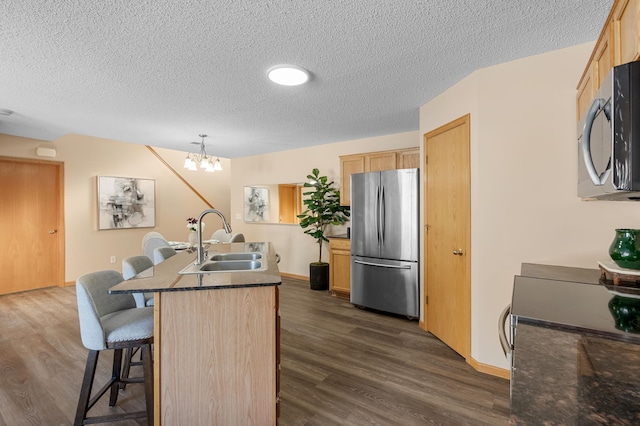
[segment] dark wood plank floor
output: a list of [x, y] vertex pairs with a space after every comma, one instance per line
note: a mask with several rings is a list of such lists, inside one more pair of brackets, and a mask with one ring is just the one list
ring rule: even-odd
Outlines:
[[[414, 321], [355, 308], [347, 301], [331, 297], [328, 293], [309, 290], [307, 282], [284, 278], [280, 293], [282, 321], [282, 374], [280, 426], [307, 425], [385, 425], [508, 425], [509, 381], [476, 372], [443, 343], [420, 329]], [[0, 426], [31, 425], [69, 425], [73, 420], [87, 353], [80, 340], [74, 287], [45, 289], [0, 297]], [[109, 408], [106, 399], [95, 406], [91, 414], [143, 410], [144, 400], [141, 385], [131, 385], [121, 392], [117, 407]], [[106, 380], [110, 370], [111, 352], [107, 351], [100, 359], [96, 387]], [[145, 424], [143, 419], [116, 423], [124, 426]]]

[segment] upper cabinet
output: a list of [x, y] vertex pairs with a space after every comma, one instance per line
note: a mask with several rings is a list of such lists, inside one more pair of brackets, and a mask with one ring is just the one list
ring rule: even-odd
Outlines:
[[614, 3], [587, 65], [583, 73], [577, 88], [576, 108], [578, 122], [589, 108], [595, 94], [613, 66], [630, 62], [636, 60], [640, 57], [639, 46], [639, 12], [638, 8], [639, 0], [616, 0]]
[[366, 153], [340, 156], [340, 167], [341, 171], [340, 180], [340, 204], [346, 206], [350, 205], [350, 178], [351, 174], [375, 171], [380, 171], [409, 168], [420, 168], [420, 152], [419, 147], [407, 149]]

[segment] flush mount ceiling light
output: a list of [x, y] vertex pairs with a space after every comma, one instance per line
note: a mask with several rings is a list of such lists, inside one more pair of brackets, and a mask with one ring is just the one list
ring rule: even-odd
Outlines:
[[269, 79], [277, 84], [288, 86], [294, 86], [306, 83], [309, 79], [309, 72], [303, 68], [293, 65], [283, 64], [271, 67], [267, 72]]
[[212, 156], [207, 155], [205, 148], [204, 139], [208, 136], [205, 134], [198, 135], [202, 138], [202, 142], [190, 142], [193, 144], [200, 144], [200, 151], [197, 153], [188, 153], [184, 163], [184, 168], [194, 171], [198, 170], [198, 164], [207, 172], [221, 171], [222, 167], [218, 156], [214, 162]]

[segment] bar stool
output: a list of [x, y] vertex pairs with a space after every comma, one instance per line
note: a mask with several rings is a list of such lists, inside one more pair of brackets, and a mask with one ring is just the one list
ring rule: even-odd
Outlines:
[[147, 238], [143, 238], [142, 250], [143, 248], [143, 254], [153, 260], [155, 258], [153, 253], [154, 249], [161, 247], [171, 247], [167, 240], [162, 237], [158, 237], [157, 235], [152, 235]]
[[165, 247], [158, 247], [153, 250], [153, 263], [156, 265], [173, 256], [177, 254], [176, 250], [169, 246]]
[[[145, 417], [149, 425], [154, 424], [153, 397], [153, 364], [151, 352], [154, 323], [152, 307], [136, 308], [134, 298], [128, 294], [109, 295], [107, 290], [124, 280], [121, 274], [116, 271], [99, 271], [80, 276], [76, 282], [76, 291], [81, 339], [83, 344], [89, 351], [74, 423], [75, 426]], [[106, 416], [88, 417], [88, 412], [105, 393], [110, 390], [109, 406], [116, 406], [120, 383], [144, 383], [145, 390], [146, 410], [132, 413], [120, 413]], [[121, 378], [122, 349], [141, 347], [144, 377], [139, 378]], [[111, 379], [91, 398], [91, 392], [100, 353], [105, 350], [114, 350]]]
[[[125, 280], [127, 280], [133, 277], [143, 271], [154, 266], [152, 261], [148, 256], [143, 255], [129, 257], [122, 260], [122, 274]], [[153, 293], [132, 293], [137, 307], [154, 306]]]

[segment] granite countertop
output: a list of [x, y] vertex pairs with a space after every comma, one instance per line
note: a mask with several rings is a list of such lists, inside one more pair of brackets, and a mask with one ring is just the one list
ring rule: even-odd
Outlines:
[[525, 270], [524, 265], [522, 276], [516, 276], [512, 314], [518, 318], [515, 335], [511, 379], [511, 425], [599, 425], [603, 424], [628, 425], [640, 424], [640, 329], [635, 322], [636, 316], [632, 315], [633, 321], [625, 322], [613, 308], [612, 301], [631, 310], [640, 306], [640, 288], [630, 286], [631, 297], [620, 296], [620, 288], [612, 287], [611, 283], [599, 279], [599, 270], [557, 267]]
[[213, 244], [208, 247], [208, 257], [217, 254], [239, 252], [259, 252], [263, 254], [262, 262], [266, 262], [266, 270], [231, 272], [214, 272], [203, 274], [178, 274], [182, 269], [195, 262], [197, 255], [196, 251], [188, 250], [182, 251], [161, 263], [140, 273], [133, 278], [125, 281], [111, 288], [108, 293], [117, 294], [124, 293], [182, 291], [246, 287], [269, 286], [280, 285], [281, 279], [277, 264], [276, 253], [272, 244], [267, 242], [246, 242], [242, 243], [235, 243]]

